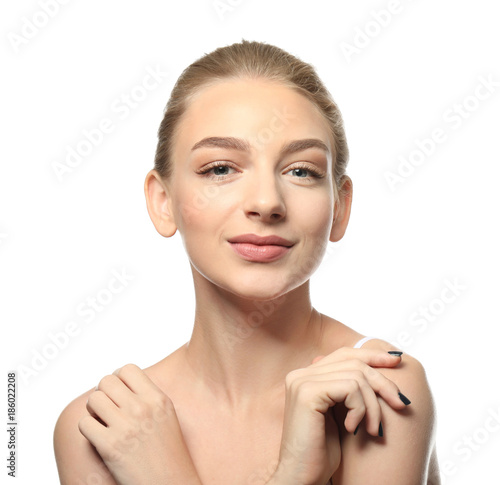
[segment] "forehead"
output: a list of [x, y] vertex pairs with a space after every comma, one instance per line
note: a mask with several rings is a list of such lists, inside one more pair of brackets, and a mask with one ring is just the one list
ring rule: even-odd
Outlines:
[[229, 136], [248, 140], [253, 150], [271, 149], [282, 145], [283, 141], [296, 139], [315, 138], [322, 140], [333, 154], [333, 145], [328, 122], [317, 106], [297, 91], [283, 84], [262, 79], [236, 79], [234, 80], [222, 80], [200, 89], [191, 99], [185, 112], [179, 123], [174, 148], [174, 154], [183, 158], [200, 139], [213, 136]]

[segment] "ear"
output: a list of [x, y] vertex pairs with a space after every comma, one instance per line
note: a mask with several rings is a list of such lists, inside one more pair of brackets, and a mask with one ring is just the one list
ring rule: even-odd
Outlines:
[[352, 181], [347, 175], [343, 176], [341, 185], [335, 202], [334, 217], [329, 240], [332, 242], [338, 242], [344, 235], [349, 221], [352, 202], [352, 194], [353, 190]]
[[146, 176], [144, 187], [148, 213], [157, 231], [164, 237], [170, 237], [174, 235], [177, 230], [177, 227], [172, 212], [171, 207], [172, 203], [171, 199], [171, 195], [167, 185], [158, 172], [153, 169]]

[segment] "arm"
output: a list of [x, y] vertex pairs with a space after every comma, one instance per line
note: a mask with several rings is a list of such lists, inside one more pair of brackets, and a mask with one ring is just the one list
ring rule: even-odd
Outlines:
[[[390, 483], [403, 483], [407, 485], [425, 485], [429, 483], [439, 485], [439, 473], [434, 446], [435, 424], [435, 413], [434, 404], [423, 366], [408, 354], [404, 354], [400, 365], [395, 368], [383, 368], [377, 370], [395, 383], [411, 400], [411, 405], [401, 410], [392, 409], [382, 398], [378, 397], [382, 412], [383, 438], [375, 439], [361, 427], [355, 436], [340, 428], [340, 437], [342, 445], [342, 462], [333, 477], [333, 483], [340, 485], [359, 485], [359, 483], [369, 483], [375, 485]], [[339, 408], [338, 419], [339, 424], [345, 414], [345, 409]]]
[[76, 399], [61, 414], [55, 429], [54, 446], [62, 485], [101, 483], [107, 485], [154, 485], [201, 484], [184, 439], [172, 402], [151, 380], [141, 369], [134, 365], [129, 364], [102, 379], [97, 388]]
[[88, 397], [95, 390], [92, 390], [75, 399], [62, 412], [56, 424], [54, 432], [54, 451], [59, 474], [60, 484], [65, 485], [86, 485], [92, 483], [99, 483], [103, 485], [117, 485], [101, 458], [89, 441], [81, 434], [78, 428], [78, 421], [88, 414], [86, 407]]
[[[391, 409], [401, 411], [407, 407], [398, 395], [399, 389], [398, 385], [379, 371], [383, 368], [393, 369], [401, 363], [401, 357], [389, 354], [387, 350], [373, 349], [354, 349], [344, 347], [324, 357], [317, 357], [310, 366], [290, 372], [286, 377], [285, 387], [286, 393], [283, 429], [279, 460], [275, 472], [267, 483], [271, 485], [325, 485], [338, 469], [344, 459], [339, 430], [353, 434], [362, 428], [367, 437], [375, 442], [380, 441], [380, 426], [383, 416], [380, 400]], [[364, 475], [356, 484], [367, 483], [366, 479], [372, 476], [370, 472]], [[341, 407], [345, 412], [339, 420], [335, 415], [336, 410]]]
[[[409, 485], [439, 485], [437, 464], [432, 449], [434, 434], [434, 406], [422, 366], [410, 356], [397, 357], [387, 354], [392, 347], [384, 342], [379, 349], [358, 349], [342, 348], [304, 368], [293, 371], [287, 375], [285, 413], [279, 462], [275, 472], [267, 484], [272, 485], [325, 485], [331, 476], [335, 485], [380, 485], [394, 482]], [[398, 395], [400, 391], [412, 400], [411, 404]]]

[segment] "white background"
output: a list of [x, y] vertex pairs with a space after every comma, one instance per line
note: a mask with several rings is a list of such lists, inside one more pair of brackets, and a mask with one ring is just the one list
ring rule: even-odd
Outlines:
[[[46, 26], [29, 27], [28, 23], [45, 21], [40, 1], [15, 1], [1, 7], [0, 318], [2, 327], [2, 379], [6, 389], [7, 371], [31, 368], [34, 374], [24, 379], [18, 375], [18, 484], [58, 483], [51, 436], [58, 415], [69, 401], [95, 385], [102, 376], [129, 362], [143, 367], [153, 364], [188, 340], [193, 319], [193, 290], [187, 258], [178, 234], [163, 240], [155, 231], [146, 210], [142, 184], [155, 156], [156, 132], [173, 83], [184, 68], [206, 52], [242, 39], [270, 42], [313, 64], [343, 111], [351, 156], [348, 172], [355, 184], [351, 222], [344, 240], [332, 246], [312, 281], [312, 297], [316, 308], [363, 333], [392, 341], [425, 365], [438, 410], [438, 451], [445, 484], [499, 483], [500, 422], [492, 426], [491, 413], [500, 414], [500, 391], [498, 385], [498, 229], [500, 150], [498, 145], [500, 95], [498, 5], [494, 0], [401, 0], [390, 21], [381, 27], [374, 14], [399, 2], [373, 1], [221, 1], [228, 9], [222, 13], [214, 7], [213, 1], [70, 1], [47, 17]], [[64, 163], [69, 149], [85, 139], [84, 130], [96, 129], [103, 118], [111, 119], [113, 130], [60, 181], [54, 172], [53, 162]], [[134, 278], [91, 322], [85, 323], [76, 308], [89, 297], [108, 287], [112, 270], [125, 271]], [[119, 109], [121, 97], [139, 87], [148, 69], [159, 69], [167, 75], [127, 114]], [[397, 173], [401, 157], [421, 162], [392, 189], [386, 179], [387, 171]], [[441, 128], [447, 139], [419, 159], [415, 139], [423, 140]], [[49, 346], [52, 337], [72, 321], [81, 333], [68, 339], [63, 349]], [[446, 304], [438, 301], [448, 280], [462, 287]], [[490, 93], [481, 88], [482, 100], [473, 97], [481, 77], [495, 81]], [[432, 317], [415, 325], [413, 313], [430, 306]], [[465, 117], [449, 118], [456, 105], [465, 104]], [[37, 354], [57, 350], [34, 370]], [[0, 440], [3, 457], [7, 455], [7, 433]], [[346, 43], [358, 50], [346, 56]], [[2, 484], [8, 470], [2, 465]]]

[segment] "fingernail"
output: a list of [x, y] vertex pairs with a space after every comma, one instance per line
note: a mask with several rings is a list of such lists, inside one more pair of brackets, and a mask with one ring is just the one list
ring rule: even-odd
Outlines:
[[379, 426], [379, 430], [378, 435], [379, 437], [383, 437], [383, 433], [382, 422], [380, 422]]
[[356, 435], [359, 429], [359, 423], [356, 428], [357, 429], [355, 429], [353, 434]]
[[404, 353], [401, 351], [388, 351], [389, 354], [397, 356], [400, 356]]
[[406, 405], [412, 404], [411, 403], [411, 401], [405, 396], [400, 392], [398, 392], [398, 394], [402, 402]]

